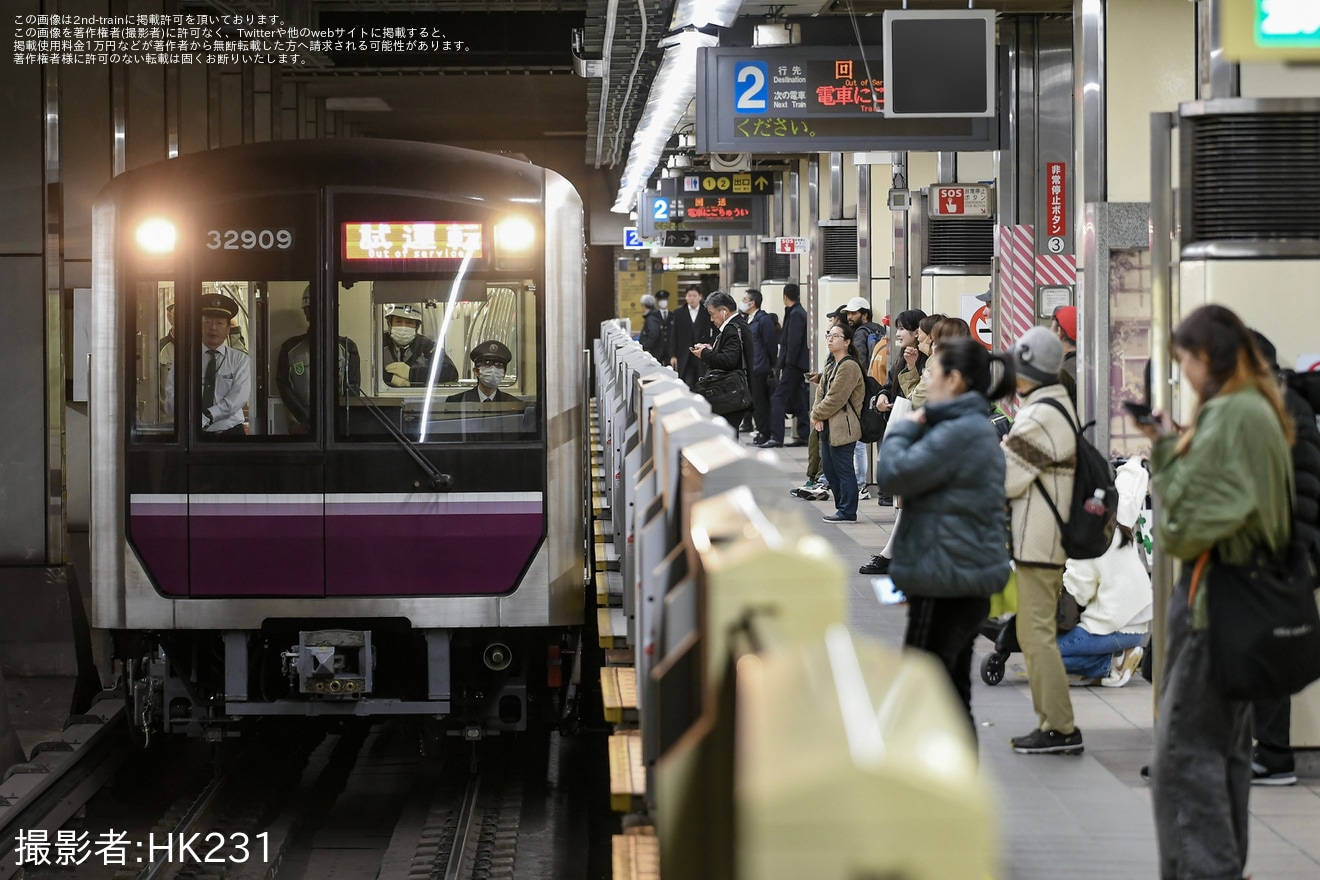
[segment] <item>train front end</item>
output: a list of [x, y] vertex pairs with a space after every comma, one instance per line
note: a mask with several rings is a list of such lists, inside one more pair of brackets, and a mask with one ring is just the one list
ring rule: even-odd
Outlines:
[[139, 730], [223, 736], [245, 718], [267, 715], [410, 715], [439, 720], [470, 738], [563, 717], [568, 709], [568, 670], [583, 614], [581, 431], [583, 254], [581, 201], [562, 177], [521, 161], [432, 145], [356, 140], [252, 145], [175, 159], [125, 174], [106, 187], [94, 209], [92, 388], [93, 626], [111, 630], [134, 723]]

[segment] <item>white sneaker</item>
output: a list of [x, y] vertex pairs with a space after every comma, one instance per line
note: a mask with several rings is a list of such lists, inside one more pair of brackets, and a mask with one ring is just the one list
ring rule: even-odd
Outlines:
[[828, 500], [831, 496], [828, 489], [818, 487], [814, 489], [803, 490], [799, 496], [814, 501], [821, 501]]
[[862, 490], [858, 497], [859, 501], [863, 501], [870, 500], [871, 496], [868, 490]]
[[1124, 652], [1121, 656], [1121, 661], [1111, 666], [1110, 673], [1101, 680], [1101, 686], [1109, 688], [1117, 688], [1125, 686], [1139, 667], [1145, 652], [1141, 647], [1137, 646]]

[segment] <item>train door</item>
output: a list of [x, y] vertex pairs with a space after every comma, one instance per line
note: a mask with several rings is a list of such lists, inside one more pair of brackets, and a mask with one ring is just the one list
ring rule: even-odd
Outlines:
[[191, 234], [196, 243], [186, 309], [179, 312], [188, 325], [175, 331], [182, 342], [173, 371], [187, 381], [176, 401], [190, 437], [187, 471], [189, 589], [192, 597], [241, 596], [321, 596], [325, 590], [324, 474], [318, 426], [320, 391], [325, 378], [318, 366], [323, 345], [318, 322], [323, 309], [316, 295], [317, 224], [315, 195], [263, 198], [223, 203], [198, 212], [203, 221]]

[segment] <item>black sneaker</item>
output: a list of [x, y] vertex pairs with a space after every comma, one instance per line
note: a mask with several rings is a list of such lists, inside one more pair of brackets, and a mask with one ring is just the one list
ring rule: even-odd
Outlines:
[[1009, 741], [1015, 752], [1021, 754], [1055, 754], [1078, 755], [1084, 751], [1081, 730], [1077, 729], [1066, 735], [1054, 730], [1044, 731], [1038, 728], [1027, 735], [1013, 738]]
[[879, 506], [893, 506], [893, 499], [891, 495], [881, 494], [877, 494], [877, 502]]
[[877, 554], [872, 556], [870, 561], [859, 568], [859, 573], [869, 575], [882, 575], [888, 572], [891, 560], [883, 555]]
[[1291, 786], [1296, 784], [1297, 778], [1294, 771], [1272, 771], [1259, 763], [1253, 762], [1251, 784], [1265, 786]]

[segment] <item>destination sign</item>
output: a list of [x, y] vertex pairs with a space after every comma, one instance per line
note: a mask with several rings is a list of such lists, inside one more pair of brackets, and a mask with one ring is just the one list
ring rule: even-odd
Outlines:
[[752, 196], [721, 196], [707, 197], [697, 196], [684, 201], [684, 218], [689, 221], [714, 220], [740, 220], [752, 217]]
[[392, 222], [347, 222], [343, 224], [343, 257], [345, 261], [383, 260], [400, 261], [459, 260], [468, 257], [477, 261], [483, 258], [483, 225], [478, 222], [432, 222], [420, 221]]
[[798, 46], [724, 47], [702, 48], [698, 52], [697, 111], [697, 151], [702, 152], [752, 152], [764, 154], [833, 151], [902, 150], [990, 150], [999, 146], [994, 118], [885, 118], [886, 86], [882, 78], [883, 54], [878, 46], [867, 46], [864, 53], [855, 46]]

